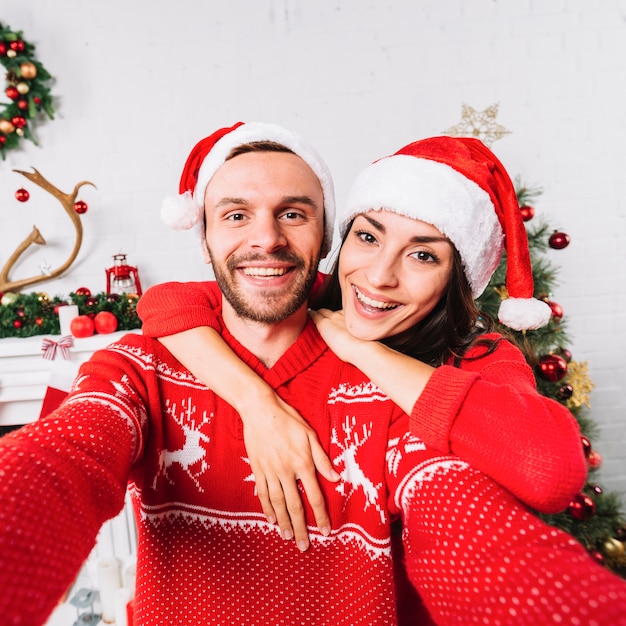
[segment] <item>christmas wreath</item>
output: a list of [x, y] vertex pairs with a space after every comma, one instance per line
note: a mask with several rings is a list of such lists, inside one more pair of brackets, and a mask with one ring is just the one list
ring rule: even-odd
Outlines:
[[14, 31], [0, 22], [0, 61], [7, 71], [5, 93], [10, 102], [0, 104], [0, 152], [5, 160], [7, 151], [17, 147], [21, 138], [25, 138], [37, 144], [30, 125], [43, 110], [51, 120], [55, 116], [49, 86], [52, 77], [44, 67], [35, 57], [35, 46], [24, 40], [21, 31]]

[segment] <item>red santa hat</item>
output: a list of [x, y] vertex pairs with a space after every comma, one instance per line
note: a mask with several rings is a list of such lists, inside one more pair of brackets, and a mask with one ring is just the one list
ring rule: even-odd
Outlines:
[[358, 176], [339, 215], [340, 230], [343, 235], [351, 220], [358, 214], [377, 209], [385, 209], [432, 224], [451, 240], [461, 256], [465, 273], [475, 298], [483, 292], [500, 261], [504, 249], [507, 254], [506, 285], [509, 296], [501, 304], [498, 316], [502, 323], [516, 330], [540, 328], [549, 321], [552, 309], [544, 302], [533, 298], [534, 286], [527, 237], [513, 183], [502, 164], [482, 142], [474, 138], [456, 138], [444, 136], [429, 138], [411, 143], [392, 155], [376, 161]]
[[323, 252], [324, 257], [329, 251], [332, 243], [335, 213], [335, 202], [333, 181], [329, 168], [314, 148], [294, 133], [275, 124], [238, 122], [231, 127], [220, 129], [198, 142], [191, 152], [184, 166], [179, 185], [179, 196], [164, 198], [161, 210], [161, 216], [166, 225], [176, 230], [187, 230], [200, 223], [203, 215], [205, 190], [212, 177], [224, 163], [233, 149], [250, 142], [271, 141], [280, 144], [289, 149], [305, 161], [319, 179], [323, 191], [325, 218], [325, 234]]

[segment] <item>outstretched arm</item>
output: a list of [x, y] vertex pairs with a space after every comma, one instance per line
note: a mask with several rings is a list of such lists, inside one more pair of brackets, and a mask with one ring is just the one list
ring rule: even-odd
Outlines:
[[[340, 477], [333, 468], [314, 431], [296, 410], [287, 404], [255, 373], [232, 352], [216, 330], [207, 326], [192, 327], [199, 323], [210, 323], [215, 316], [210, 306], [219, 307], [219, 300], [215, 301], [216, 293], [205, 289], [203, 283], [172, 283], [167, 285], [152, 287], [141, 298], [139, 312], [145, 320], [144, 331], [152, 335], [167, 332], [176, 332], [158, 338], [182, 364], [238, 411], [244, 424], [244, 439], [262, 508], [269, 521], [277, 521], [284, 537], [288, 539], [294, 538], [301, 551], [308, 548], [309, 540], [302, 502], [296, 481], [300, 480], [314, 513], [316, 523], [324, 535], [330, 533], [330, 522], [315, 470], [328, 480], [335, 481]], [[176, 310], [184, 310], [180, 317], [165, 329], [162, 322]]]

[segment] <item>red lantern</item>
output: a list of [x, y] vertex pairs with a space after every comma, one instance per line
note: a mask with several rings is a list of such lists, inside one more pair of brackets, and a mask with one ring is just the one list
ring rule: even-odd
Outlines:
[[135, 294], [141, 297], [142, 291], [137, 268], [126, 264], [126, 254], [118, 254], [113, 256], [114, 260], [114, 266], [105, 270], [107, 278], [107, 295], [114, 294]]

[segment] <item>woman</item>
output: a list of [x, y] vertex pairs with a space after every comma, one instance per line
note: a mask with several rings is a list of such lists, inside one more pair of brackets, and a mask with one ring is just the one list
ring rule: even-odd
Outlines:
[[[339, 221], [344, 239], [336, 265], [323, 288], [317, 290], [315, 306], [326, 307], [311, 315], [324, 339], [339, 356], [363, 370], [382, 391], [411, 416], [411, 429], [431, 450], [455, 454], [501, 484], [529, 506], [546, 513], [562, 510], [583, 485], [586, 469], [578, 427], [572, 415], [563, 406], [537, 393], [532, 371], [518, 348], [491, 330], [491, 323], [479, 314], [474, 301], [485, 288], [500, 259], [506, 234], [509, 298], [503, 302], [499, 318], [517, 330], [546, 324], [550, 307], [532, 298], [532, 279], [525, 232], [512, 182], [499, 160], [479, 140], [438, 137], [412, 143], [393, 155], [373, 163], [357, 178]], [[315, 465], [326, 480], [338, 480], [315, 434], [291, 408], [228, 351], [211, 325], [217, 324], [210, 306], [220, 309], [220, 291], [211, 283], [169, 284], [151, 288], [138, 303], [144, 332], [160, 339], [193, 373], [213, 388], [238, 410], [244, 423], [245, 440], [264, 513], [279, 524], [285, 538], [295, 537], [301, 550], [309, 545], [296, 478], [300, 479], [321, 531], [329, 532], [330, 524], [315, 476]], [[210, 366], [206, 354], [221, 365], [218, 370]]]

